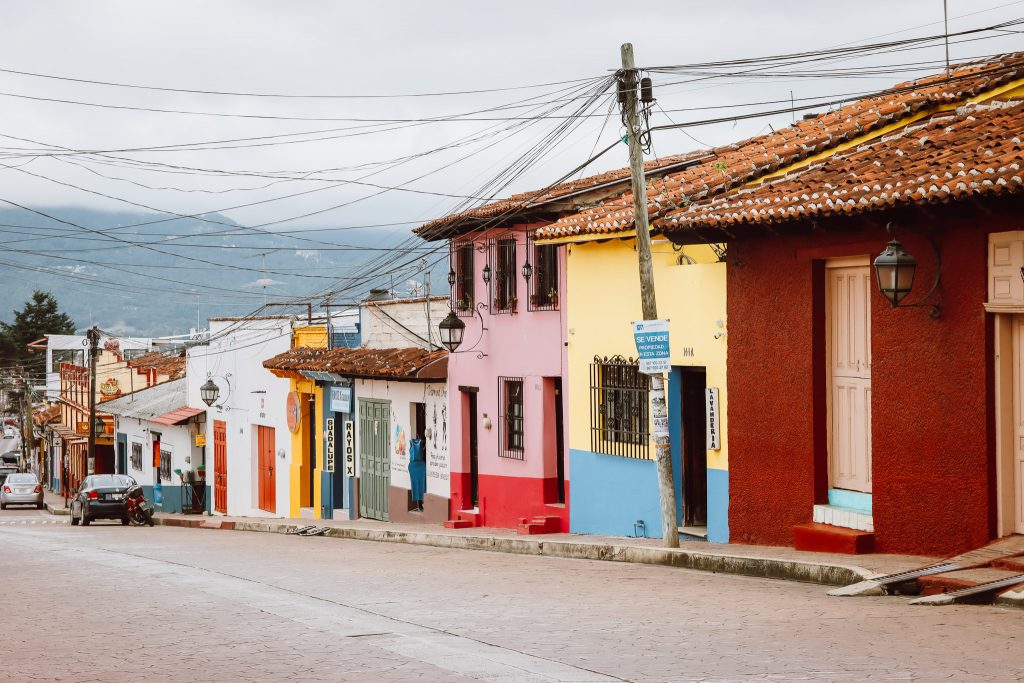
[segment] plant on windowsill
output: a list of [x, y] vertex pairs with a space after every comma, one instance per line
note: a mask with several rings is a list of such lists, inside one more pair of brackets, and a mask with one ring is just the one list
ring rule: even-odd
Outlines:
[[467, 311], [471, 309], [473, 304], [472, 298], [468, 293], [461, 298], [457, 299], [456, 304], [456, 308], [460, 311]]
[[516, 310], [517, 299], [515, 297], [511, 297], [504, 301], [499, 298], [494, 299], [493, 307], [497, 310], [515, 312]]

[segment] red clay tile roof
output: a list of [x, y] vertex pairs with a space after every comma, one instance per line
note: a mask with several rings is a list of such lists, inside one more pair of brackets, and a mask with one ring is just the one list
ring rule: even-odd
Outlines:
[[447, 375], [447, 351], [431, 351], [415, 348], [383, 349], [359, 348], [341, 348], [333, 349], [297, 347], [264, 361], [263, 366], [279, 377], [302, 378], [301, 371], [329, 372], [348, 377], [408, 380], [419, 379], [445, 379]]
[[654, 227], [666, 234], [682, 233], [688, 229], [715, 228], [723, 232], [738, 224], [768, 223], [881, 210], [905, 204], [938, 203], [986, 195], [1006, 194], [1024, 191], [1024, 100], [996, 101], [968, 105], [912, 124], [891, 135], [881, 137], [771, 181], [732, 190], [709, 199], [693, 203], [658, 220]]
[[128, 363], [130, 367], [146, 370], [156, 370], [158, 375], [166, 375], [171, 380], [179, 379], [185, 376], [186, 364], [186, 359], [183, 352], [177, 355], [172, 355], [162, 352], [151, 352], [132, 359]]
[[[891, 89], [813, 118], [799, 121], [790, 127], [728, 146], [715, 149], [713, 158], [648, 183], [648, 211], [652, 221], [692, 202], [697, 202], [734, 188], [852, 140], [866, 133], [939, 106], [969, 99], [1024, 76], [1024, 53], [1011, 53], [989, 60], [955, 66], [949, 78], [942, 73], [895, 86]], [[611, 234], [633, 230], [632, 192], [627, 193], [573, 215], [566, 216], [538, 231], [539, 239], [582, 235]]]
[[58, 403], [41, 410], [35, 412], [32, 418], [35, 426], [42, 426], [48, 424], [61, 417], [61, 407]]
[[[622, 183], [623, 188], [630, 180], [630, 168], [614, 169], [592, 176], [558, 184], [549, 188], [516, 194], [504, 199], [492, 202], [433, 220], [415, 229], [415, 233], [428, 240], [445, 239], [457, 234], [464, 228], [477, 226], [481, 223], [494, 223], [495, 227], [512, 222], [520, 222], [520, 214], [559, 200], [575, 193], [599, 188], [605, 184]], [[645, 161], [645, 169], [649, 174], [684, 163], [693, 159], [706, 157], [707, 152], [702, 150]]]

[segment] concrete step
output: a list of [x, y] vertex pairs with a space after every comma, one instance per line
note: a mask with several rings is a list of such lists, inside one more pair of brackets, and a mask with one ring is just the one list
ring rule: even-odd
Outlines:
[[482, 526], [480, 513], [478, 509], [472, 509], [470, 510], [460, 510], [456, 511], [453, 517], [444, 523], [444, 527], [454, 529], [476, 527]]
[[556, 533], [561, 533], [561, 518], [556, 516], [536, 516], [531, 518], [521, 518], [517, 528], [517, 535], [530, 535]]
[[862, 554], [874, 552], [874, 533], [818, 523], [811, 522], [794, 526], [794, 545], [797, 550], [851, 554]]

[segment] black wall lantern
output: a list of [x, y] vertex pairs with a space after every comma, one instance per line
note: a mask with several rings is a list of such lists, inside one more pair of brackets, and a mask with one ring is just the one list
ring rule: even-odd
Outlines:
[[447, 279], [450, 287], [454, 287], [456, 283], [457, 279], [457, 275], [453, 268], [448, 273]]
[[[940, 306], [936, 303], [924, 303], [936, 290], [940, 282], [941, 264], [939, 248], [933, 237], [929, 233], [928, 237], [935, 251], [935, 278], [931, 289], [916, 303], [909, 304], [903, 302], [912, 289], [917, 267], [917, 259], [903, 248], [902, 244], [894, 237], [886, 246], [882, 253], [877, 256], [873, 262], [878, 287], [883, 296], [891, 303], [892, 307], [931, 307], [929, 314], [934, 318], [940, 317]], [[886, 227], [892, 235], [892, 223]]]
[[465, 329], [465, 324], [459, 317], [455, 315], [454, 311], [451, 311], [439, 325], [439, 334], [442, 345], [450, 352], [455, 352], [462, 343]]
[[522, 274], [525, 280], [528, 281], [531, 279], [533, 272], [533, 268], [528, 259], [522, 267]]
[[206, 382], [200, 387], [201, 400], [208, 406], [213, 406], [219, 396], [220, 390], [216, 383], [213, 382], [212, 378], [208, 378]]
[[486, 283], [490, 283], [492, 272], [489, 264], [483, 268], [482, 275], [483, 279]]

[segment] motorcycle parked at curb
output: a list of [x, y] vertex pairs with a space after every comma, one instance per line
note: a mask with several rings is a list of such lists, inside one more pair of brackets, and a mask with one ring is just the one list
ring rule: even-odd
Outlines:
[[133, 525], [140, 526], [147, 525], [151, 527], [154, 526], [153, 515], [153, 508], [147, 503], [141, 486], [137, 484], [128, 489], [125, 495], [126, 514], [128, 518]]

